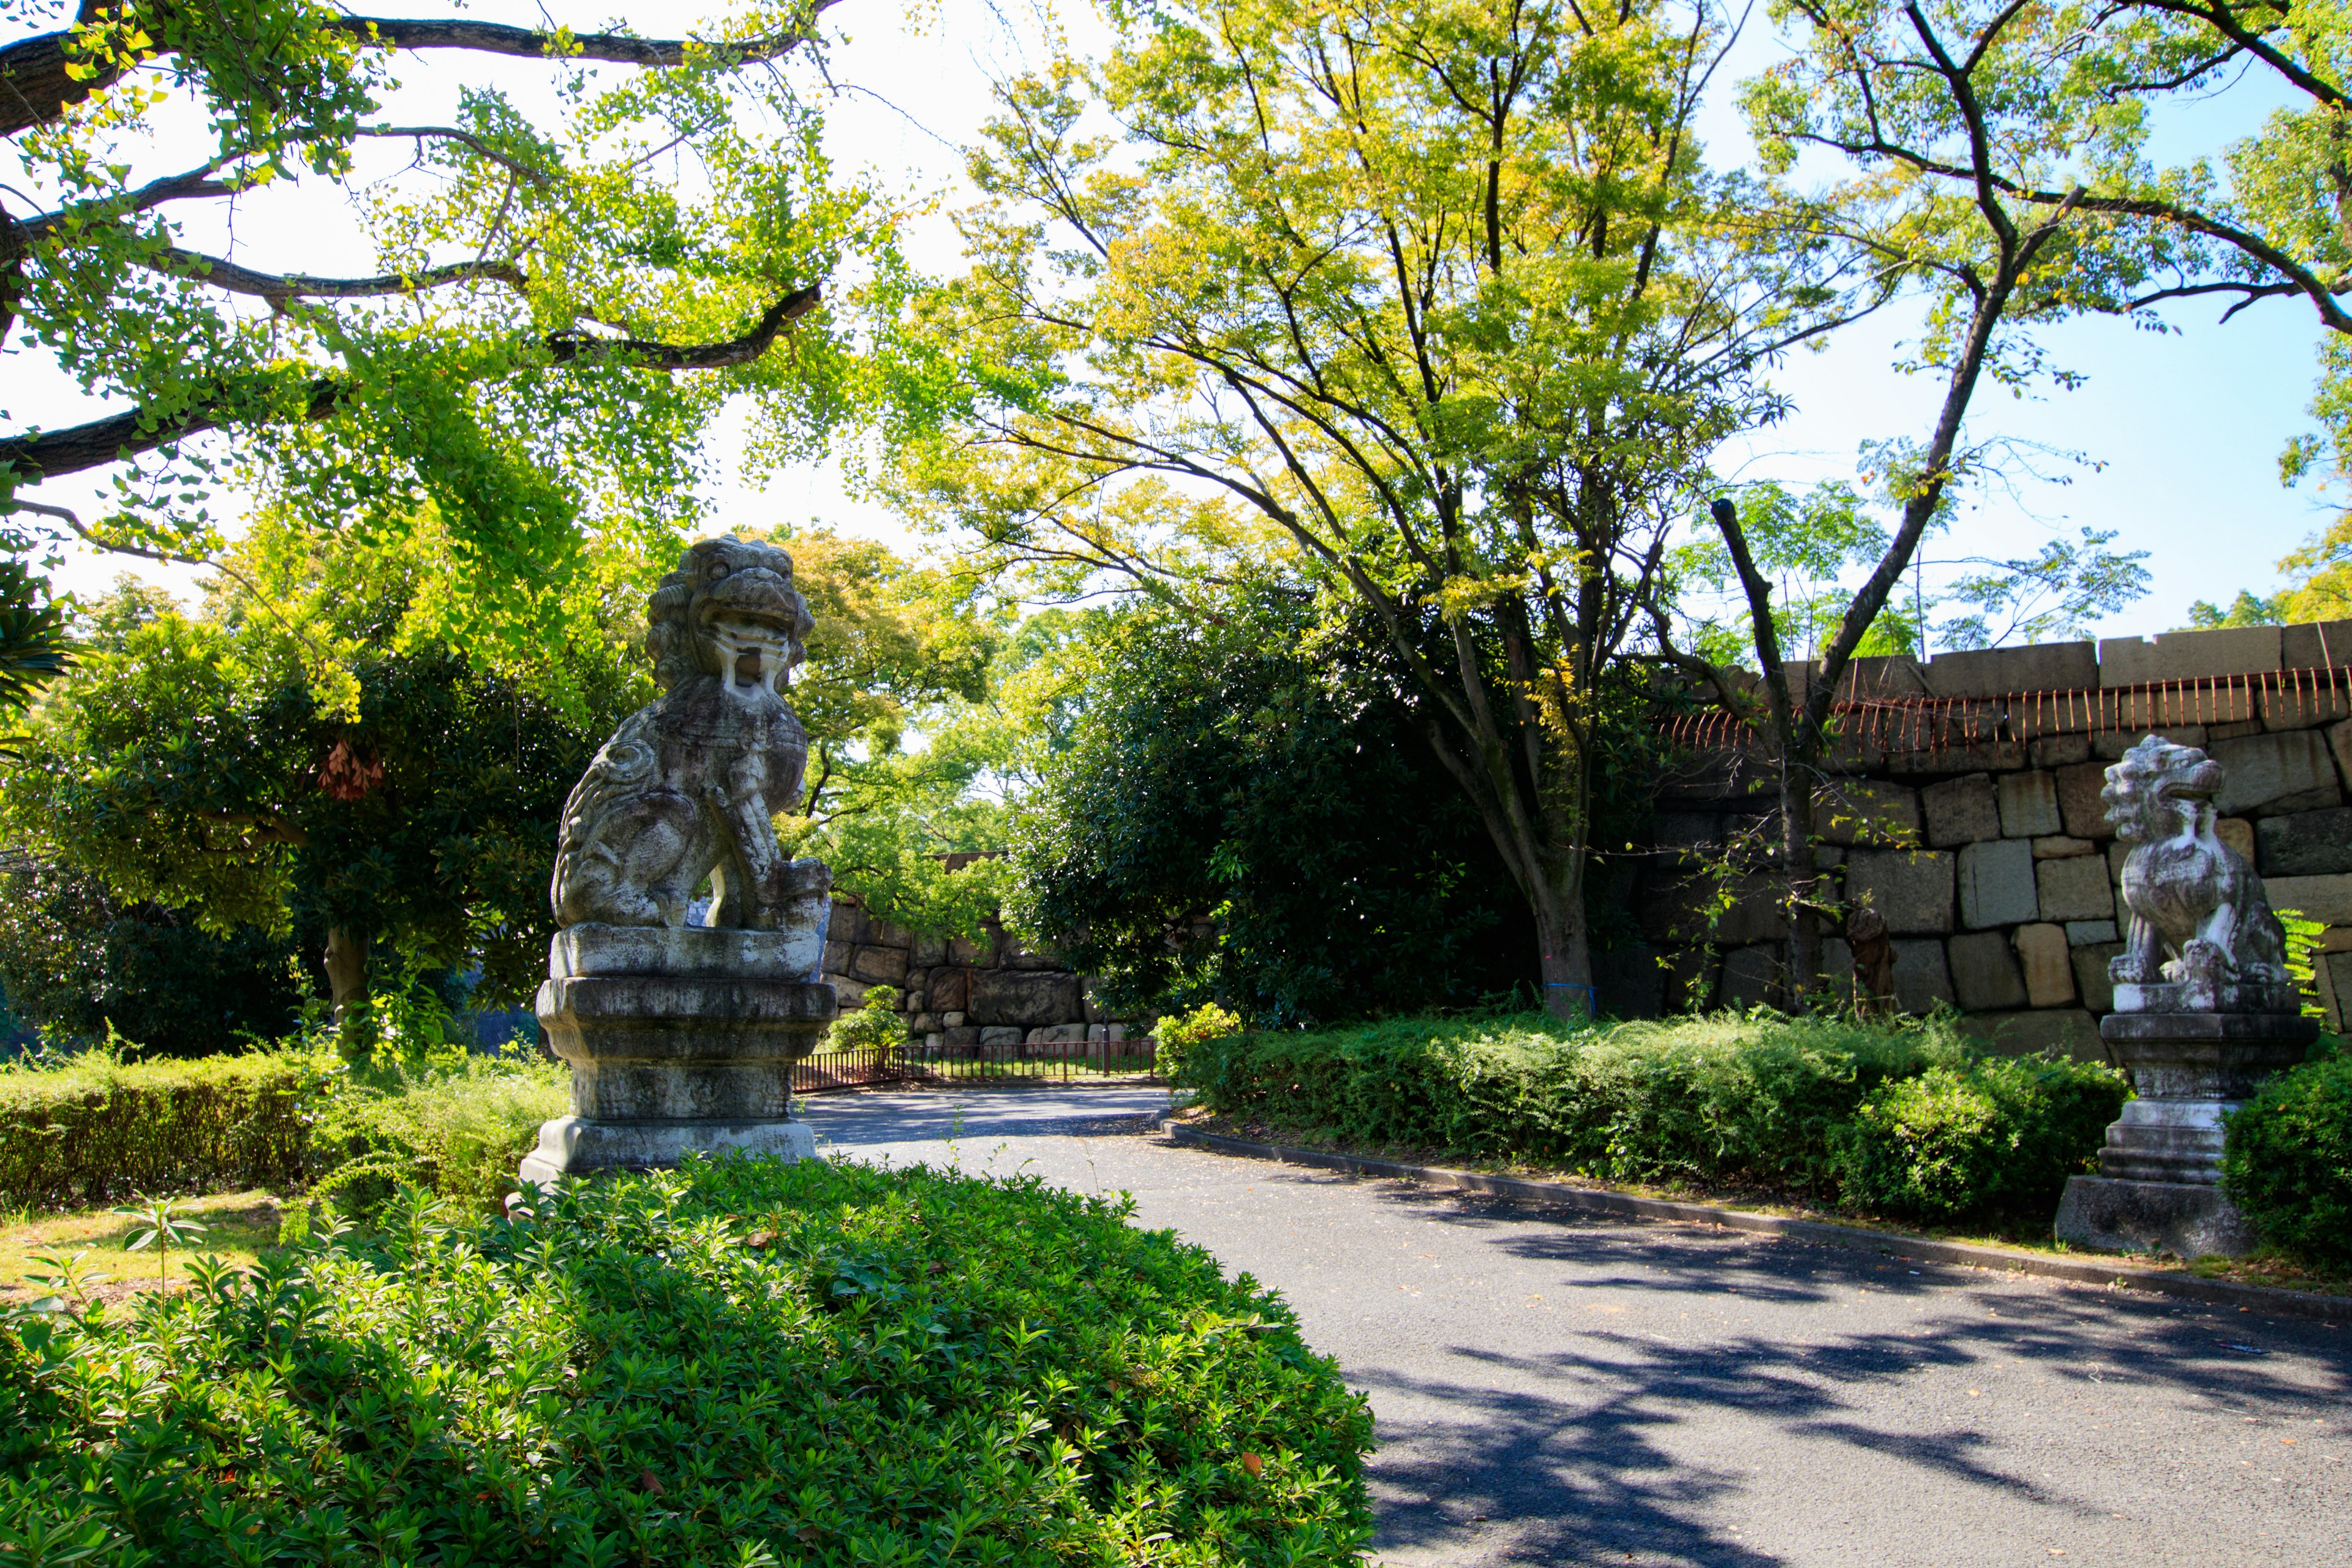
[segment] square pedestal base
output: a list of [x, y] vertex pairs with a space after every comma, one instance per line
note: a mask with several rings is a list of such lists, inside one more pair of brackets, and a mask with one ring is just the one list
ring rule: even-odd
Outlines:
[[562, 1176], [612, 1170], [638, 1171], [676, 1167], [687, 1152], [730, 1150], [789, 1160], [815, 1159], [814, 1132], [806, 1122], [796, 1120], [736, 1121], [712, 1120], [604, 1120], [568, 1116], [549, 1121], [541, 1125], [538, 1145], [520, 1163], [519, 1177], [524, 1184], [545, 1184]]
[[2212, 1255], [2238, 1257], [2254, 1250], [2259, 1241], [2254, 1230], [2216, 1185], [2199, 1184], [2128, 1180], [2077, 1175], [2068, 1181], [2053, 1226], [2054, 1237], [2070, 1244], [2110, 1250], [2161, 1250], [2186, 1258]]

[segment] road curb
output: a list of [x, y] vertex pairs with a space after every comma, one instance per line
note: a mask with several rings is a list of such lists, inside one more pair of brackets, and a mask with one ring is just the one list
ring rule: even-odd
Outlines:
[[2120, 1265], [2090, 1258], [2057, 1257], [1981, 1245], [1940, 1241], [1855, 1226], [1762, 1215], [1708, 1205], [1663, 1200], [1536, 1179], [1510, 1177], [1276, 1145], [1202, 1131], [1170, 1120], [1160, 1122], [1161, 1132], [1174, 1142], [1218, 1152], [1393, 1180], [1595, 1214], [1704, 1225], [1897, 1258], [2011, 1272], [2093, 1285], [2135, 1289], [2208, 1304], [2331, 1322], [2352, 1322], [2352, 1297], [2336, 1297], [2237, 1283]]

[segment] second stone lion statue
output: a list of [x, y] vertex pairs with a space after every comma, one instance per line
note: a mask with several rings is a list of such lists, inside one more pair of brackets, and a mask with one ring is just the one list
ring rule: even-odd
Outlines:
[[806, 735], [782, 694], [814, 621], [793, 584], [793, 563], [785, 551], [730, 537], [693, 543], [651, 598], [649, 639], [663, 695], [625, 721], [603, 747], [566, 802], [551, 896], [558, 925], [681, 926], [705, 878], [712, 884], [708, 926], [772, 931], [783, 923], [787, 906], [821, 896], [830, 879], [822, 864], [784, 859], [771, 818], [799, 800], [806, 753]]
[[2252, 865], [2216, 837], [2213, 798], [2222, 784], [2222, 768], [2199, 750], [2150, 735], [2108, 769], [2102, 799], [2122, 841], [2131, 846], [2120, 879], [2128, 921], [2125, 951], [2109, 963], [2121, 1012], [2295, 1012], [2300, 1005], [2286, 968], [2285, 934]]

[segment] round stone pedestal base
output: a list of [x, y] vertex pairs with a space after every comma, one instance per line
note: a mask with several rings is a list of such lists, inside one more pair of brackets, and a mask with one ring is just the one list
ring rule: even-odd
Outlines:
[[519, 1175], [525, 1184], [546, 1184], [565, 1174], [581, 1175], [601, 1171], [637, 1171], [676, 1167], [688, 1152], [716, 1152], [726, 1150], [793, 1160], [815, 1158], [814, 1134], [807, 1123], [795, 1120], [738, 1121], [705, 1120], [607, 1121], [569, 1116], [543, 1122], [537, 1147], [521, 1162]]

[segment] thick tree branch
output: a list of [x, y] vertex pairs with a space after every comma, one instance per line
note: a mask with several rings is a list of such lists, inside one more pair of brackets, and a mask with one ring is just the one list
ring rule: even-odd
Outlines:
[[470, 280], [504, 283], [520, 293], [528, 291], [525, 275], [510, 263], [495, 261], [457, 262], [419, 269], [412, 273], [347, 279], [258, 272], [224, 258], [171, 247], [142, 262], [152, 269], [186, 278], [229, 292], [262, 298], [275, 304], [297, 299], [351, 299], [419, 292]]
[[[777, 58], [811, 37], [814, 29], [795, 27], [741, 40], [653, 39], [619, 33], [562, 34], [472, 20], [346, 16], [328, 19], [326, 25], [354, 35], [376, 47], [415, 50], [456, 50], [520, 58], [573, 59], [649, 68], [678, 67], [698, 51], [734, 65]], [[118, 80], [124, 71], [103, 71], [78, 80], [68, 68], [80, 63], [70, 29], [25, 38], [0, 49], [0, 135], [12, 136], [51, 119]], [[813, 0], [812, 20], [837, 0]]]
[[[142, 408], [60, 430], [0, 438], [0, 463], [26, 483], [127, 459], [220, 426], [236, 416], [228, 396], [197, 405], [175, 416], [160, 416]], [[552, 363], [616, 365], [667, 373], [730, 367], [751, 363], [767, 353], [786, 326], [815, 307], [821, 297], [817, 287], [790, 291], [767, 310], [751, 331], [740, 337], [711, 343], [681, 345], [635, 339], [601, 339], [575, 333], [551, 334], [542, 344]], [[353, 384], [342, 377], [314, 379], [297, 419], [325, 418], [351, 395]]]

